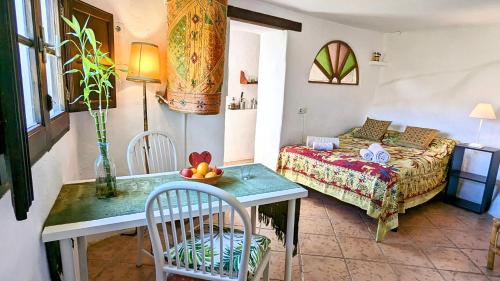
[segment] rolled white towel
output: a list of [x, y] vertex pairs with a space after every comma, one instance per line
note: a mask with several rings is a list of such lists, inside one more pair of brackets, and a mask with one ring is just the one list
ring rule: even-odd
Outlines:
[[314, 150], [323, 151], [330, 151], [334, 149], [334, 145], [335, 144], [331, 143], [314, 142], [312, 143], [312, 147]]
[[368, 149], [361, 149], [360, 152], [361, 157], [365, 160], [368, 161], [372, 161], [372, 160], [374, 156], [373, 152], [372, 152]]
[[314, 142], [319, 143], [332, 143], [335, 149], [339, 147], [339, 138], [321, 137], [311, 136], [307, 136], [306, 145], [307, 146], [312, 148]]
[[373, 153], [373, 161], [380, 163], [386, 163], [391, 160], [389, 159], [391, 158], [389, 153], [378, 143], [374, 143], [370, 145], [368, 149], [369, 150]]

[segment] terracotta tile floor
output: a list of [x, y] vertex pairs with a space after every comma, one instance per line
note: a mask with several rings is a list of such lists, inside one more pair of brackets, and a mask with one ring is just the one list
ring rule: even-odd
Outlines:
[[[398, 232], [390, 232], [383, 243], [375, 243], [376, 221], [364, 214], [362, 210], [310, 190], [310, 197], [302, 201], [300, 227], [300, 254], [294, 258], [293, 280], [319, 281], [324, 280], [478, 280], [500, 281], [500, 256], [497, 260], [494, 271], [490, 271], [485, 268], [489, 233], [491, 225], [491, 216], [479, 215], [436, 201], [430, 202], [409, 210], [406, 214], [400, 216], [400, 227]], [[136, 244], [135, 237], [114, 236], [89, 246], [89, 278], [95, 281], [147, 281], [154, 280], [154, 267], [150, 261], [140, 268], [135, 268]], [[260, 233], [272, 238], [271, 280], [283, 280], [284, 260], [284, 249], [274, 236], [273, 230], [261, 228]], [[169, 281], [190, 279], [177, 276], [173, 276]]]

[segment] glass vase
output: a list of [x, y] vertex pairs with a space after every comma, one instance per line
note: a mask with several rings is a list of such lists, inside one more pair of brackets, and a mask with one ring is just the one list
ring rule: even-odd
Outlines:
[[111, 156], [108, 142], [98, 142], [98, 147], [99, 153], [95, 163], [96, 183], [96, 197], [100, 199], [108, 198], [117, 196], [116, 181], [116, 168]]

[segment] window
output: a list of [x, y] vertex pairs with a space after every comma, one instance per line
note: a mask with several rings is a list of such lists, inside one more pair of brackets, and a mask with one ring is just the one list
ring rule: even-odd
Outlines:
[[63, 9], [61, 0], [8, 0], [0, 2], [0, 78], [0, 196], [10, 189], [16, 217], [19, 221], [26, 218], [33, 199], [33, 185], [31, 175], [31, 165], [45, 153], [61, 137], [69, 130], [69, 118], [66, 108], [64, 85], [60, 52], [57, 47], [60, 40], [59, 10]]
[[359, 85], [359, 70], [355, 54], [351, 47], [344, 42], [336, 40], [328, 43], [322, 47], [316, 56], [311, 68], [309, 78], [309, 83], [343, 84], [346, 85]]
[[[30, 41], [23, 41], [28, 44], [19, 44], [23, 39], [18, 39], [18, 34], [29, 36], [30, 31], [26, 21], [20, 23], [18, 32], [16, 26], [16, 6], [14, 0], [0, 1], [0, 44], [0, 196], [11, 189], [12, 201], [17, 220], [26, 219], [29, 208], [33, 200], [33, 194], [30, 161], [28, 150], [28, 124], [35, 128], [42, 120], [36, 115], [40, 112], [33, 103], [40, 101], [35, 96], [36, 85], [31, 77], [26, 81], [22, 80], [22, 76], [30, 75], [35, 70], [32, 64], [34, 60], [32, 58], [34, 50], [30, 49]], [[25, 110], [26, 104], [30, 106], [29, 110]], [[25, 102], [24, 93], [29, 97]], [[23, 68], [20, 63], [24, 63]]]
[[69, 117], [66, 111], [66, 103], [62, 70], [61, 52], [58, 47], [60, 43], [60, 35], [59, 10], [63, 8], [57, 0], [15, 0], [15, 12], [17, 32], [18, 52], [21, 71], [22, 91], [26, 126], [28, 134], [30, 159], [32, 164], [44, 154], [69, 128]]

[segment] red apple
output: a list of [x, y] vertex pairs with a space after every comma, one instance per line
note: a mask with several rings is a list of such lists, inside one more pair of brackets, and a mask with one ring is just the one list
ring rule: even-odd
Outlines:
[[193, 174], [193, 171], [189, 168], [185, 168], [181, 170], [181, 175], [188, 178], [191, 178]]
[[222, 169], [215, 167], [213, 167], [212, 170], [214, 172], [218, 175], [221, 175], [223, 171]]

